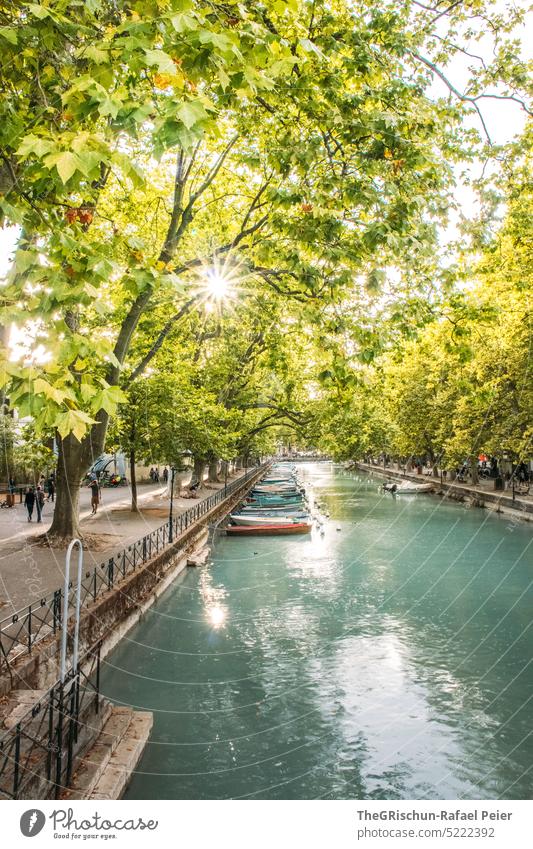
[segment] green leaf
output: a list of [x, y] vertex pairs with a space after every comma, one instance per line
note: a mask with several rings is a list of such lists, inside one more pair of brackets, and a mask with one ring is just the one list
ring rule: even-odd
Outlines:
[[106, 62], [108, 58], [108, 52], [95, 45], [90, 45], [81, 51], [81, 55], [90, 59], [97, 64], [100, 64]]
[[26, 8], [31, 12], [33, 16], [37, 17], [39, 19], [43, 19], [47, 17], [51, 16], [49, 9], [43, 6], [37, 4], [28, 4]]
[[107, 279], [113, 271], [114, 267], [113, 263], [105, 257], [101, 257], [97, 255], [90, 258], [88, 262], [87, 268], [92, 271], [94, 275], [102, 279]]
[[119, 387], [115, 386], [109, 386], [96, 393], [91, 402], [91, 407], [96, 414], [101, 409], [105, 410], [110, 415], [114, 414], [119, 403], [123, 403], [127, 401], [127, 397]]
[[18, 38], [16, 30], [12, 28], [6, 27], [0, 27], [0, 35], [6, 40], [15, 46], [17, 44]]
[[307, 53], [313, 53], [322, 58], [324, 58], [323, 52], [310, 40], [306, 38], [303, 38], [299, 40], [300, 47]]
[[37, 378], [33, 384], [33, 389], [36, 394], [44, 394], [46, 398], [53, 401], [58, 405], [61, 405], [69, 393], [51, 385], [45, 380], [41, 378]]
[[371, 294], [376, 294], [381, 291], [386, 281], [386, 274], [383, 270], [377, 269], [371, 269], [367, 275], [365, 286], [367, 291]]
[[171, 21], [172, 25], [177, 33], [182, 33], [188, 30], [198, 30], [198, 23], [194, 18], [186, 14], [182, 13], [172, 16]]
[[104, 161], [105, 157], [96, 151], [90, 150], [77, 154], [78, 158], [78, 168], [85, 176], [90, 177], [99, 167], [101, 162]]
[[54, 146], [52, 142], [37, 136], [30, 134], [23, 139], [16, 152], [19, 157], [26, 158], [32, 153], [40, 158], [51, 151]]
[[224, 92], [228, 86], [230, 82], [230, 78], [223, 68], [218, 68], [217, 75], [223, 88]]
[[168, 54], [161, 50], [144, 50], [148, 66], [156, 66], [160, 72], [172, 75], [176, 75], [176, 67], [172, 59]]
[[203, 105], [199, 100], [184, 102], [177, 111], [177, 114], [188, 130], [197, 123], [206, 119], [208, 115]]
[[79, 168], [79, 160], [76, 154], [75, 154], [70, 151], [66, 151], [56, 154], [52, 154], [46, 158], [45, 163], [49, 168], [55, 166], [63, 184], [67, 183], [68, 181]]
[[64, 438], [71, 433], [79, 442], [83, 438], [89, 426], [95, 423], [95, 420], [86, 413], [80, 410], [69, 410], [57, 417], [56, 422], [57, 429], [61, 437]]
[[98, 111], [99, 111], [100, 115], [104, 116], [108, 115], [113, 118], [113, 119], [117, 117], [119, 110], [122, 106], [121, 102], [119, 102], [110, 98], [106, 98], [100, 103]]
[[80, 390], [82, 398], [86, 402], [88, 401], [96, 395], [98, 391], [94, 385], [84, 382], [82, 382], [80, 386]]
[[15, 259], [15, 266], [18, 272], [24, 273], [31, 267], [37, 264], [39, 260], [38, 253], [34, 251], [28, 251], [20, 249], [16, 252]]

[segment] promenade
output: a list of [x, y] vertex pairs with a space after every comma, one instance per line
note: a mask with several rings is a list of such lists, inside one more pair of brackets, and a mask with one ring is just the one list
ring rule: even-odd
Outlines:
[[[44, 505], [42, 523], [36, 524], [34, 511], [33, 522], [29, 523], [24, 505], [18, 503], [13, 508], [0, 510], [0, 618], [10, 615], [61, 586], [64, 580], [65, 550], [54, 548], [35, 542], [35, 538], [46, 532], [52, 522], [53, 502]], [[105, 560], [107, 555], [137, 540], [162, 525], [169, 514], [169, 500], [166, 494], [166, 484], [149, 484], [138, 485], [138, 513], [131, 513], [131, 494], [129, 486], [102, 489], [102, 500], [96, 516], [91, 515], [90, 491], [84, 487], [80, 494], [80, 514], [82, 531], [99, 536], [98, 546], [84, 550], [84, 567], [87, 572]], [[175, 498], [173, 512], [176, 517], [202, 499]], [[224, 486], [224, 482], [210, 485], [202, 497], [207, 497]], [[75, 570], [77, 558], [73, 556], [71, 569]], [[241, 473], [230, 476], [230, 481], [236, 480]]]

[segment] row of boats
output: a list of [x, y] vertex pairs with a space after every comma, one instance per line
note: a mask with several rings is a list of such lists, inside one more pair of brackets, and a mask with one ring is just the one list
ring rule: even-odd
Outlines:
[[230, 514], [230, 524], [226, 528], [227, 534], [238, 536], [284, 534], [298, 534], [309, 533], [313, 526], [313, 520], [310, 514], [304, 488], [297, 477], [295, 465], [286, 463], [278, 463], [271, 467], [265, 477], [256, 484], [237, 512]]

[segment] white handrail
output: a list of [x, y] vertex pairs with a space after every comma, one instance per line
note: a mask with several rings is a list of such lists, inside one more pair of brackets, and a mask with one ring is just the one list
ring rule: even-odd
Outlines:
[[61, 656], [60, 669], [60, 680], [62, 684], [65, 680], [66, 674], [67, 632], [69, 591], [70, 575], [70, 561], [73, 548], [78, 544], [78, 563], [76, 597], [75, 618], [74, 639], [72, 661], [72, 667], [75, 672], [78, 659], [79, 631], [79, 625], [81, 602], [81, 580], [83, 561], [83, 546], [81, 540], [76, 538], [71, 541], [68, 547], [66, 554], [64, 588], [63, 597], [62, 620]]

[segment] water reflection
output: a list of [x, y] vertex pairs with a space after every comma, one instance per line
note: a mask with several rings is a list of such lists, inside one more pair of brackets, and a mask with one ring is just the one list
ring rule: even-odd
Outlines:
[[154, 732], [128, 795], [132, 798], [530, 798], [528, 774], [532, 756], [530, 729], [533, 640], [530, 613], [530, 571], [527, 549], [532, 537], [529, 526], [508, 526], [485, 511], [466, 510], [430, 497], [396, 500], [379, 493], [376, 481], [309, 464], [302, 475], [313, 478], [318, 499], [332, 515], [323, 537], [315, 531], [310, 539], [222, 539], [209, 567], [189, 572], [181, 583], [168, 591], [112, 657], [113, 667], [104, 677], [105, 694], [155, 711]]

